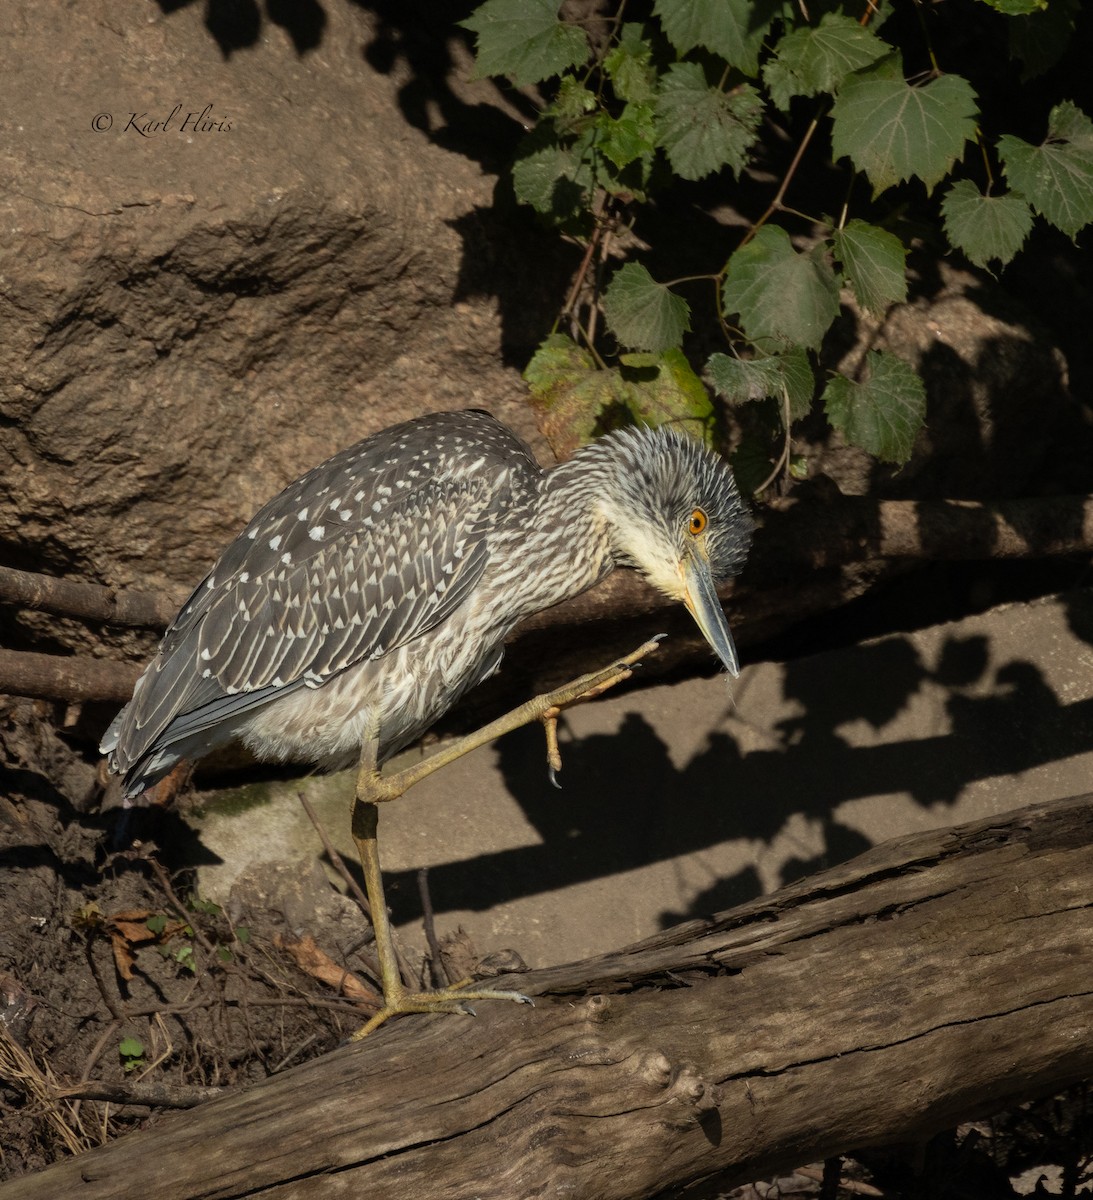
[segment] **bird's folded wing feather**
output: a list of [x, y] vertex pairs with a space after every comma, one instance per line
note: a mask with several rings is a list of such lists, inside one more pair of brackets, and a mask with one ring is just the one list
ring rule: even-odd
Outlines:
[[300, 506], [291, 488], [262, 509], [183, 607], [103, 746], [123, 772], [143, 757], [168, 726], [172, 743], [224, 723], [274, 696], [302, 686], [316, 687], [354, 662], [379, 657], [438, 625], [461, 604], [482, 574], [488, 558], [487, 530], [512, 493], [507, 471], [485, 471], [472, 478], [434, 480], [400, 493], [377, 474], [366, 487]]

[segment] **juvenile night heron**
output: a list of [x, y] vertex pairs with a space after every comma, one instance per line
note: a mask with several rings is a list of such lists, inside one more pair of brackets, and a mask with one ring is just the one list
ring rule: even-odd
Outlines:
[[292, 484], [259, 511], [185, 603], [100, 747], [132, 798], [166, 775], [176, 763], [238, 738], [261, 760], [302, 761], [333, 768], [361, 763], [352, 818], [371, 906], [384, 993], [384, 1009], [360, 1033], [397, 1012], [465, 1010], [468, 999], [524, 997], [486, 989], [406, 993], [397, 972], [383, 893], [376, 842], [377, 802], [395, 798], [430, 771], [517, 725], [543, 718], [626, 677], [640, 653], [537, 700], [404, 772], [383, 778], [378, 769], [500, 665], [505, 637], [521, 619], [586, 590], [619, 565], [640, 569], [661, 591], [685, 604], [728, 672], [738, 674], [737, 656], [714, 583], [741, 570], [754, 527], [726, 464], [698, 443], [671, 429], [626, 429], [607, 435], [553, 470], [543, 471], [524, 442], [484, 411], [431, 414], [380, 432], [335, 455]]

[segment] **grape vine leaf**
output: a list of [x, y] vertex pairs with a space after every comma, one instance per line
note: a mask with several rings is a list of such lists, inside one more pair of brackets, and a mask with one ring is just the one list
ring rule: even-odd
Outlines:
[[601, 136], [598, 145], [601, 152], [620, 170], [640, 158], [645, 159], [650, 168], [655, 150], [655, 131], [653, 110], [649, 105], [632, 102], [627, 104], [617, 120], [605, 112], [598, 118]]
[[681, 57], [697, 47], [702, 47], [720, 56], [746, 76], [755, 77], [758, 72], [758, 56], [767, 33], [780, 8], [779, 0], [656, 0], [653, 11], [660, 21], [665, 34]]
[[660, 354], [641, 352], [620, 354], [620, 374], [628, 387], [624, 402], [632, 417], [640, 424], [656, 426], [670, 422], [680, 426], [710, 444], [715, 426], [715, 412], [710, 396], [681, 350], [672, 348]]
[[1034, 216], [1025, 200], [1011, 194], [996, 196], [983, 195], [971, 180], [956, 181], [943, 198], [941, 208], [945, 231], [952, 245], [960, 249], [974, 265], [986, 268], [992, 260], [1004, 265], [1016, 255], [1031, 230]]
[[663, 147], [674, 171], [684, 179], [697, 180], [727, 165], [737, 174], [746, 166], [748, 153], [755, 141], [762, 114], [762, 102], [754, 88], [746, 84], [728, 93], [708, 85], [702, 68], [696, 63], [679, 63], [671, 66], [663, 78], [655, 109], [658, 128], [658, 144]]
[[1073, 239], [1081, 229], [1093, 219], [1093, 121], [1073, 103], [1065, 100], [1050, 111], [1047, 138], [1041, 146], [1034, 146], [1012, 135], [1004, 135], [998, 139], [998, 153], [1011, 189], [1027, 199], [1035, 211]]
[[584, 31], [559, 21], [557, 0], [488, 0], [458, 24], [476, 34], [476, 76], [496, 75], [508, 77], [520, 86], [543, 81], [587, 60], [589, 49]]
[[881, 351], [868, 351], [866, 358], [867, 379], [861, 383], [842, 376], [832, 377], [823, 393], [825, 412], [833, 427], [841, 431], [848, 441], [884, 461], [901, 464], [909, 460], [916, 435], [923, 426], [926, 406], [925, 389], [921, 379], [910, 366], [892, 354]]
[[844, 78], [850, 73], [866, 67], [890, 52], [890, 47], [870, 30], [863, 27], [854, 19], [838, 13], [828, 13], [822, 17], [818, 26], [792, 29], [776, 44], [773, 55], [763, 66], [763, 78], [777, 107], [784, 111], [788, 109], [790, 99], [796, 95], [812, 96], [822, 92], [835, 92]]
[[715, 420], [711, 399], [680, 350], [670, 350], [662, 354], [638, 353], [620, 355], [620, 367], [599, 369], [591, 354], [561, 333], [546, 337], [524, 371], [540, 427], [558, 458], [567, 458], [577, 447], [608, 430], [637, 422], [656, 425], [669, 422], [681, 424], [709, 444]]
[[659, 352], [680, 346], [684, 333], [690, 329], [690, 308], [683, 298], [672, 293], [666, 286], [655, 281], [644, 266], [630, 261], [617, 270], [603, 294], [603, 308], [607, 324], [622, 344], [637, 350]]
[[885, 230], [859, 219], [854, 219], [833, 233], [834, 256], [842, 266], [844, 275], [861, 307], [878, 316], [882, 315], [891, 304], [905, 302], [907, 294], [906, 267], [906, 249], [899, 238]]
[[721, 353], [711, 355], [706, 368], [716, 391], [733, 405], [773, 397], [781, 404], [788, 399], [790, 422], [806, 415], [811, 409], [816, 380], [804, 350], [792, 350], [784, 354], [746, 360]]
[[621, 28], [617, 45], [605, 56], [603, 65], [617, 97], [622, 101], [639, 104], [651, 104], [655, 96], [657, 76], [652, 63], [652, 45], [644, 38], [643, 27], [638, 23], [625, 23]]
[[582, 117], [594, 109], [597, 103], [595, 95], [573, 76], [567, 74], [561, 79], [557, 94], [549, 110], [559, 121], [571, 125], [578, 123]]
[[961, 156], [965, 142], [974, 138], [977, 118], [975, 94], [968, 81], [957, 75], [944, 75], [914, 88], [901, 77], [892, 77], [892, 62], [882, 59], [878, 64], [845, 78], [832, 106], [833, 127], [832, 142], [834, 157], [849, 157], [856, 169], [863, 171], [872, 183], [875, 195], [904, 180], [919, 177], [930, 191], [950, 170], [955, 160]]
[[729, 261], [722, 293], [725, 312], [738, 314], [748, 337], [754, 342], [773, 341], [817, 349], [839, 310], [838, 283], [832, 270], [820, 253], [798, 254], [786, 233], [781, 227], [766, 225], [761, 227], [753, 238], [734, 252]]
[[590, 130], [574, 141], [565, 143], [559, 140], [551, 122], [545, 120], [526, 138], [512, 167], [513, 188], [517, 199], [532, 206], [537, 212], [557, 222], [569, 221], [584, 209], [586, 198], [595, 184], [590, 149], [593, 135]]

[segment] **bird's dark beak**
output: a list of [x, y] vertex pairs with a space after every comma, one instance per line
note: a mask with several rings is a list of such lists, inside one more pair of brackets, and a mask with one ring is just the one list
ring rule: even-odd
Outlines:
[[736, 678], [739, 673], [739, 662], [736, 648], [721, 605], [707, 560], [695, 551], [691, 551], [680, 565], [681, 574], [684, 588], [684, 603], [694, 618], [701, 632], [731, 675]]

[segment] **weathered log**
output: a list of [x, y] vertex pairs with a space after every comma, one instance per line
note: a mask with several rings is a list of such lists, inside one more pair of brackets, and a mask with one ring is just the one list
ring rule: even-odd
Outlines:
[[702, 1194], [837, 1152], [919, 1137], [1022, 1099], [1050, 1093], [1093, 1073], [1093, 987], [1088, 966], [1093, 933], [1093, 797], [1086, 796], [885, 844], [846, 864], [713, 919], [689, 922], [616, 954], [505, 980], [538, 997], [535, 1008], [483, 1003], [477, 1022], [449, 1016], [402, 1019], [369, 1039], [34, 1175], [0, 1186], [2, 1200], [155, 1196], [157, 1200], [347, 1197], [480, 1197], [501, 1200], [562, 1193], [590, 1200], [628, 1200], [690, 1185]]
[[164, 629], [173, 617], [184, 597], [146, 592], [134, 589], [123, 592], [87, 582], [23, 571], [0, 565], [0, 601], [11, 603], [56, 614], [119, 625]]
[[130, 698], [142, 667], [135, 664], [81, 656], [45, 654], [27, 651], [14, 651], [0, 647], [0, 694], [76, 702], [91, 700], [124, 702]]

